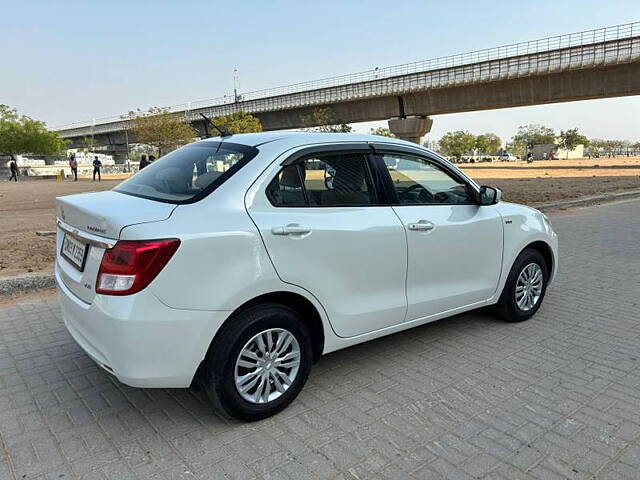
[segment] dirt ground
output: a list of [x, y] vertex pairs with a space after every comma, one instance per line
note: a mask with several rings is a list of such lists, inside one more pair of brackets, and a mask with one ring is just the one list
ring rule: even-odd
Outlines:
[[[627, 159], [626, 163], [614, 163], [615, 159], [606, 163], [600, 159], [593, 159], [588, 163], [583, 161], [553, 162], [546, 161], [534, 162], [533, 166], [524, 162], [505, 162], [486, 164], [457, 164], [466, 174], [479, 181], [485, 182], [485, 179], [500, 178], [529, 178], [533, 179], [546, 178], [575, 178], [580, 177], [584, 178], [603, 177], [638, 177], [640, 173], [640, 156], [632, 159]], [[552, 166], [544, 165], [552, 162]]]
[[[640, 190], [640, 157], [630, 158], [621, 157], [613, 159], [593, 159], [534, 162], [533, 167], [523, 162], [512, 162], [466, 165], [459, 165], [472, 177], [482, 184], [495, 186], [502, 189], [505, 200], [534, 206], [540, 204], [602, 193], [629, 190]], [[14, 183], [0, 181], [0, 278], [29, 272], [51, 271], [55, 252], [55, 238], [50, 236], [42, 237], [36, 235], [36, 231], [55, 230], [55, 197], [76, 193], [105, 190], [117, 185], [118, 181], [110, 180], [98, 183], [85, 180], [58, 182], [51, 180], [36, 180]], [[617, 165], [624, 165], [624, 169], [610, 168]], [[558, 169], [557, 166], [574, 167]]]
[[77, 182], [57, 182], [53, 180], [33, 180], [20, 182], [0, 182], [0, 277], [10, 276], [33, 271], [50, 271], [54, 257], [55, 238], [36, 236], [35, 231], [50, 231], [55, 229], [55, 198], [59, 196], [85, 192], [107, 190], [117, 185], [118, 181], [91, 182], [81, 180]]
[[611, 158], [604, 157], [596, 158], [586, 158], [554, 160], [536, 160], [530, 164], [523, 161], [499, 162], [493, 162], [477, 163], [473, 164], [465, 163], [457, 164], [463, 168], [467, 167], [480, 168], [493, 168], [516, 167], [525, 169], [530, 168], [538, 168], [547, 167], [551, 168], [564, 167], [573, 167], [584, 168], [596, 166], [602, 168], [617, 166], [636, 166], [640, 169], [640, 156], [619, 156]]
[[536, 168], [503, 169], [499, 168], [468, 168], [462, 167], [462, 170], [471, 177], [479, 181], [488, 178], [551, 178], [606, 177], [614, 177], [619, 176], [624, 177], [640, 175], [640, 166], [637, 168], [602, 168], [560, 169]]
[[533, 206], [558, 201], [573, 199], [581, 197], [628, 190], [640, 190], [640, 175], [632, 176], [611, 176], [599, 177], [593, 176], [554, 178], [550, 177], [528, 178], [483, 178], [478, 180], [481, 184], [494, 186], [500, 188], [503, 192], [503, 200]]

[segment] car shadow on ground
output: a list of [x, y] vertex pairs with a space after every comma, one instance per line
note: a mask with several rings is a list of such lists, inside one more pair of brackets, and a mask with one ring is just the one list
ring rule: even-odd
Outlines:
[[[88, 389], [79, 389], [75, 392], [88, 409], [101, 422], [133, 422], [143, 426], [145, 417], [158, 427], [189, 429], [196, 424], [204, 425], [212, 432], [221, 433], [237, 427], [248, 428], [266, 423], [282, 422], [310, 410], [330, 412], [332, 403], [337, 411], [349, 402], [351, 393], [358, 399], [358, 390], [363, 389], [376, 393], [395, 388], [397, 395], [402, 396], [407, 376], [419, 375], [423, 377], [420, 393], [434, 392], [473, 370], [483, 368], [487, 363], [477, 358], [466, 358], [464, 353], [457, 357], [450, 347], [469, 345], [491, 332], [498, 332], [504, 328], [518, 328], [497, 318], [490, 309], [480, 309], [423, 325], [325, 355], [315, 364], [305, 387], [298, 398], [285, 410], [272, 418], [250, 424], [227, 418], [213, 409], [205, 393], [201, 388], [179, 389], [143, 389], [130, 387], [119, 382], [115, 377], [99, 368], [78, 346], [66, 344], [60, 346], [68, 351], [73, 349], [72, 360], [85, 366], [83, 370], [94, 370], [90, 375], [97, 385]], [[436, 371], [446, 367], [447, 373], [433, 376], [422, 372]], [[414, 393], [406, 398], [410, 401]]]

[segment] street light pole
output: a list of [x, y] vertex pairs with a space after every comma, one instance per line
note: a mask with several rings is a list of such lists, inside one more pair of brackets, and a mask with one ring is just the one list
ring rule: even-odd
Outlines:
[[240, 101], [240, 98], [238, 93], [239, 87], [239, 83], [238, 70], [236, 66], [234, 69], [234, 100], [236, 103]]
[[125, 129], [125, 133], [126, 149], [126, 158], [128, 165], [129, 163], [129, 148], [128, 129], [128, 125]]

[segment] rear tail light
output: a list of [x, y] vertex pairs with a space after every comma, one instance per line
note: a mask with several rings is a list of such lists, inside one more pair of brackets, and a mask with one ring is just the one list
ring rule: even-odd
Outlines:
[[99, 270], [96, 285], [96, 292], [100, 294], [115, 295], [128, 295], [138, 292], [151, 283], [164, 267], [173, 255], [180, 244], [180, 239], [163, 239], [161, 240], [129, 241], [118, 241], [113, 248], [105, 250]]

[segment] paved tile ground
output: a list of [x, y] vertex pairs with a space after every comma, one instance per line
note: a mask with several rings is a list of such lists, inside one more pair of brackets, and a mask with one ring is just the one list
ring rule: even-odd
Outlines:
[[0, 308], [0, 479], [275, 478], [421, 478], [579, 479], [594, 478], [640, 478], [640, 200], [555, 215], [553, 222], [561, 237], [561, 271], [537, 317], [522, 324], [502, 323], [483, 311], [462, 315], [326, 356], [315, 368], [301, 396], [288, 410], [272, 419], [253, 424], [227, 423], [213, 414], [200, 394], [185, 390], [141, 390], [123, 386], [98, 369], [73, 342], [62, 325], [55, 299], [34, 300]]

